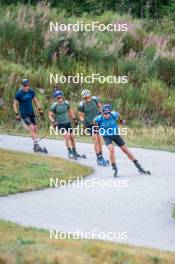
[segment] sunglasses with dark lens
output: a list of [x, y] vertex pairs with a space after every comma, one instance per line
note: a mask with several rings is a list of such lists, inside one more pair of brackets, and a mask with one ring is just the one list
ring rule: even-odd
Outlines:
[[30, 86], [27, 84], [22, 85], [25, 87]]
[[111, 113], [109, 112], [104, 112], [104, 115], [109, 115]]
[[57, 99], [63, 98], [61, 97], [57, 97]]

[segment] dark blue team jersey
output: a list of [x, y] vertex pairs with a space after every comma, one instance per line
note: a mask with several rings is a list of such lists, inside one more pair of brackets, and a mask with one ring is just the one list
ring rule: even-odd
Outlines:
[[33, 113], [34, 111], [32, 103], [32, 101], [35, 96], [34, 90], [30, 89], [26, 92], [22, 89], [20, 89], [16, 94], [15, 98], [19, 103], [19, 111], [22, 115], [26, 115], [30, 114], [29, 115]]

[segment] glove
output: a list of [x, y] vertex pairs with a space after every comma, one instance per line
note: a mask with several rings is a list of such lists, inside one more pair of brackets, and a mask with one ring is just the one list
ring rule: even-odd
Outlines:
[[52, 122], [53, 127], [56, 128], [58, 126], [58, 122], [54, 121], [55, 122]]
[[40, 108], [38, 108], [38, 113], [39, 111], [40, 116], [43, 116], [43, 110]]
[[123, 118], [121, 121], [120, 119], [120, 124], [123, 125], [127, 124], [126, 123], [126, 122]]
[[19, 113], [16, 113], [16, 119], [17, 121], [21, 121], [21, 118]]
[[78, 122], [76, 118], [73, 118], [73, 123], [74, 121], [75, 126], [78, 126]]
[[83, 120], [82, 120], [78, 122], [78, 124], [80, 127], [85, 125], [85, 121]]

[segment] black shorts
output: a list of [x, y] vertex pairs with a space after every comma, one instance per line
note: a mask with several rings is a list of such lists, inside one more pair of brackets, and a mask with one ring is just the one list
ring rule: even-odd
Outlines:
[[62, 133], [64, 133], [64, 131], [71, 133], [73, 133], [73, 129], [71, 125], [71, 123], [67, 123], [63, 124], [62, 123], [58, 124], [58, 129], [61, 130]]
[[30, 114], [27, 115], [26, 113], [25, 115], [21, 114], [22, 119], [27, 126], [31, 125], [34, 124], [32, 125], [37, 125], [37, 119], [34, 113]]
[[119, 135], [114, 135], [112, 136], [105, 136], [103, 137], [106, 145], [108, 146], [108, 145], [113, 143], [114, 141], [115, 143], [115, 144], [119, 146], [120, 147], [124, 145], [125, 145], [125, 143], [121, 136]]
[[85, 123], [87, 124], [85, 124], [86, 130], [85, 134], [88, 135], [92, 136], [94, 134], [98, 134], [98, 130], [94, 128], [96, 127], [92, 124]]

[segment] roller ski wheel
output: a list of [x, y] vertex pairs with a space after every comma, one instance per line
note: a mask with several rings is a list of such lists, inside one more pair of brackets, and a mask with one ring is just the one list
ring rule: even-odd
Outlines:
[[77, 158], [73, 153], [71, 150], [68, 154], [68, 158], [70, 159], [77, 160]]
[[98, 157], [97, 162], [98, 166], [108, 166], [109, 165], [109, 161], [104, 159], [103, 157], [99, 158]]
[[113, 168], [113, 174], [114, 178], [117, 178], [118, 176], [118, 171], [117, 167], [115, 168]]
[[33, 150], [35, 153], [43, 153], [47, 154], [48, 152], [46, 148], [45, 147], [43, 148], [38, 145], [40, 144], [35, 144]]
[[109, 166], [110, 162], [109, 164], [109, 160], [105, 160], [103, 156], [102, 157], [103, 162], [107, 165], [105, 166]]
[[88, 157], [84, 154], [82, 154], [82, 155], [78, 153], [75, 151], [74, 150], [73, 155], [78, 158], [86, 159]]
[[138, 170], [140, 174], [144, 174], [151, 175], [151, 172], [149, 171], [145, 171], [142, 166], [141, 166], [137, 160], [134, 161], [136, 162], [134, 162], [136, 167], [137, 167]]
[[43, 146], [43, 151], [46, 155], [48, 152], [48, 150], [44, 147]]
[[151, 175], [151, 172], [150, 171], [140, 170], [139, 171], [140, 174]]

